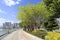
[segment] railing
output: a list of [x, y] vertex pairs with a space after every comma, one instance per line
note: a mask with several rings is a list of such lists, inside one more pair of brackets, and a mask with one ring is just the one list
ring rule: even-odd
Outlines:
[[13, 29], [11, 30], [7, 30], [7, 32], [2, 34], [1, 36], [0, 34], [0, 40], [2, 39], [9, 34], [17, 30], [18, 29]]

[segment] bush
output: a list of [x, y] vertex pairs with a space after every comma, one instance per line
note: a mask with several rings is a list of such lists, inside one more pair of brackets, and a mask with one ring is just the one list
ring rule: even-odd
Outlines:
[[48, 32], [46, 37], [45, 35], [45, 40], [60, 40], [60, 33], [56, 32], [49, 32]]
[[47, 34], [47, 32], [43, 30], [35, 30], [37, 31], [32, 31], [32, 34], [43, 39], [44, 39]]

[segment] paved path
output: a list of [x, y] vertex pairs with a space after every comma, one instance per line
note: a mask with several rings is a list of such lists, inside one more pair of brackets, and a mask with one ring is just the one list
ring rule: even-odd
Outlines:
[[31, 36], [33, 35], [29, 34], [22, 30], [18, 30], [10, 34], [1, 40], [42, 40], [42, 39], [35, 37], [37, 36]]

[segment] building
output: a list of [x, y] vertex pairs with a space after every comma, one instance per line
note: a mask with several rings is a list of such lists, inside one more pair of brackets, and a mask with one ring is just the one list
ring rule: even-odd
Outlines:
[[10, 29], [19, 28], [19, 27], [18, 23], [13, 23], [13, 24], [10, 22], [6, 22], [4, 23], [3, 24], [3, 28], [5, 28], [6, 30], [6, 28]]
[[18, 23], [13, 23], [13, 28], [19, 28], [19, 27]]
[[3, 28], [10, 29], [12, 28], [11, 22], [7, 22], [3, 23]]

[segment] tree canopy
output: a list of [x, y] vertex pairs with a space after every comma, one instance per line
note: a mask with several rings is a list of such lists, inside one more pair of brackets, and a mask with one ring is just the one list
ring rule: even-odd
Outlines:
[[45, 28], [48, 30], [52, 30], [59, 27], [57, 27], [58, 25], [56, 21], [56, 19], [60, 17], [60, 1], [58, 0], [43, 0], [42, 2], [35, 5], [31, 4], [29, 4], [26, 6], [21, 6], [18, 8], [20, 11], [17, 16], [17, 19], [22, 21], [21, 24], [22, 25], [25, 27], [29, 25], [31, 26], [32, 25], [38, 26], [35, 24], [39, 24], [39, 26], [43, 23]]
[[38, 21], [42, 21], [43, 19], [43, 21], [49, 19], [49, 16], [53, 15], [49, 13], [51, 12], [48, 12], [46, 8], [45, 7], [44, 3], [40, 3], [36, 5], [34, 5], [28, 4], [27, 6], [23, 6], [19, 7], [19, 10], [21, 10], [18, 14], [17, 18], [20, 20], [22, 20], [22, 22], [24, 22], [28, 25], [35, 24], [36, 22], [36, 21], [40, 20]]

